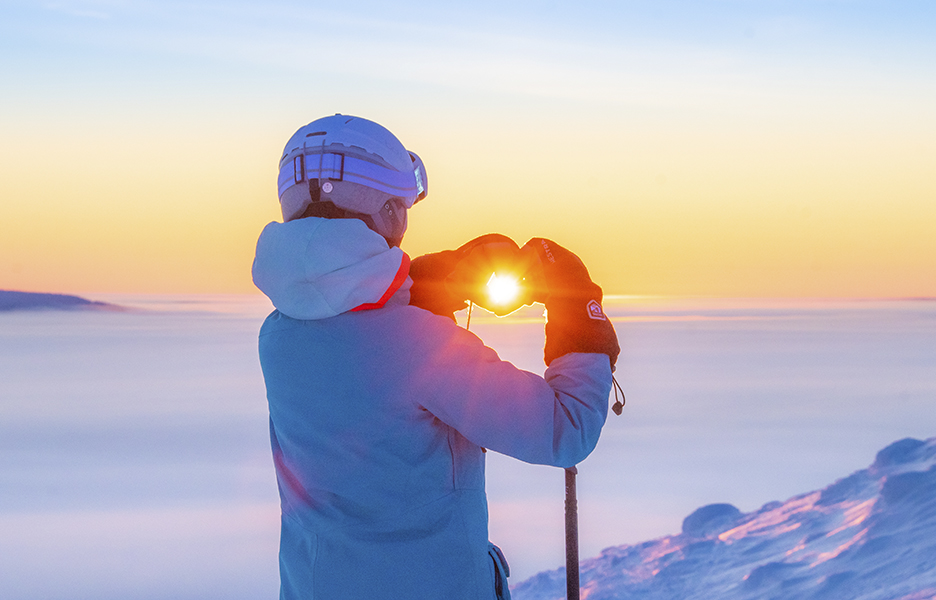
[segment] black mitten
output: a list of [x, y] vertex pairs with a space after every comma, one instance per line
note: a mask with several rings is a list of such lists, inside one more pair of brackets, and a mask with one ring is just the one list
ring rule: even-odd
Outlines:
[[478, 286], [478, 277], [483, 276], [479, 268], [487, 262], [489, 254], [498, 257], [508, 252], [513, 259], [519, 252], [516, 243], [508, 237], [500, 234], [486, 234], [468, 242], [457, 249], [424, 255], [412, 260], [409, 274], [413, 281], [410, 291], [410, 305], [419, 307], [439, 315], [454, 319], [454, 312], [466, 308], [468, 298], [473, 298], [473, 289]]
[[[504, 316], [531, 302], [521, 284], [525, 272], [521, 263], [520, 247], [511, 239], [499, 234], [488, 234], [473, 240], [459, 249], [462, 256], [455, 268], [446, 280], [446, 285], [453, 297], [464, 298], [500, 316]], [[495, 273], [501, 284], [499, 291], [497, 282], [491, 283], [492, 277]], [[509, 293], [505, 291], [512, 287]]]
[[602, 289], [592, 281], [585, 266], [576, 255], [551, 241], [541, 238], [533, 238], [525, 244], [521, 251], [526, 257], [534, 256], [542, 270], [533, 269], [528, 276], [533, 288], [533, 298], [544, 303], [547, 310], [546, 339], [544, 357], [547, 366], [557, 357], [573, 352], [594, 353], [603, 353], [608, 355], [613, 369], [620, 351], [620, 347], [613, 326], [601, 307]]
[[445, 280], [459, 262], [459, 251], [449, 250], [436, 253], [427, 254], [413, 259], [410, 264], [409, 275], [413, 281], [410, 291], [410, 305], [425, 309], [437, 315], [448, 317], [455, 321], [454, 312], [466, 307], [467, 303], [464, 299], [460, 300], [454, 297], [445, 286]]

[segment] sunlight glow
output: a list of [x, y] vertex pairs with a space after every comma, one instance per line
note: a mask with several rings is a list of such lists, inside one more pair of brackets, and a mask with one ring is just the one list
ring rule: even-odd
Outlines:
[[[429, 199], [410, 211], [402, 250], [413, 258], [451, 248], [495, 230], [519, 243], [544, 236], [575, 252], [605, 293], [704, 298], [936, 297], [936, 177], [936, 113], [934, 105], [936, 40], [921, 24], [921, 3], [794, 2], [675, 3], [548, 3], [413, 3], [405, 30], [426, 35], [400, 35], [396, 3], [347, 2], [323, 12], [297, 1], [198, 3], [198, 10], [170, 9], [178, 3], [97, 1], [6, 2], [0, 27], [8, 24], [0, 116], [0, 288], [63, 293], [259, 293], [249, 275], [260, 230], [281, 217], [276, 181], [283, 144], [298, 127], [333, 111], [375, 120], [421, 157], [433, 182]], [[311, 28], [316, 29], [321, 61], [282, 61], [281, 44]], [[285, 76], [292, 96], [320, 99], [283, 110], [281, 97], [267, 91]], [[82, 148], [48, 172], [48, 139], [65, 148]], [[556, 152], [557, 123], [575, 135], [575, 151]], [[113, 57], [133, 55], [137, 68], [125, 71]], [[234, 122], [239, 143], [224, 144]], [[419, 69], [398, 56], [421, 56]], [[569, 218], [569, 197], [574, 194], [576, 218]]]
[[516, 278], [510, 275], [500, 275], [493, 273], [487, 283], [487, 294], [492, 303], [500, 306], [508, 304], [516, 300], [519, 294], [520, 286]]

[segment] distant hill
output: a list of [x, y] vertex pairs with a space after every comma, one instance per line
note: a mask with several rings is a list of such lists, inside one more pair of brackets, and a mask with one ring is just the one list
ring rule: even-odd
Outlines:
[[[907, 438], [880, 451], [872, 465], [820, 490], [766, 505], [755, 512], [743, 513], [727, 503], [701, 507], [683, 521], [682, 533], [638, 544], [606, 548], [599, 557], [581, 562], [581, 598], [589, 600], [751, 600], [755, 599], [862, 600], [936, 600], [936, 438], [925, 441]], [[512, 588], [513, 600], [549, 600], [565, 598], [565, 570], [561, 569], [538, 574]]]
[[30, 310], [122, 310], [118, 305], [101, 302], [92, 301], [76, 296], [58, 294], [0, 290], [0, 312]]

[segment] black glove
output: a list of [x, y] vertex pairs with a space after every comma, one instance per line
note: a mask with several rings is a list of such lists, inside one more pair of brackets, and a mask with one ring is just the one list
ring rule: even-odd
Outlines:
[[612, 324], [602, 310], [602, 289], [592, 282], [585, 266], [576, 255], [551, 241], [541, 238], [533, 238], [525, 244], [521, 251], [525, 263], [530, 264], [527, 276], [533, 299], [544, 303], [547, 310], [546, 339], [544, 357], [547, 366], [556, 358], [565, 354], [575, 352], [608, 354], [613, 369], [620, 351], [620, 347]]
[[440, 315], [454, 319], [454, 312], [466, 308], [468, 298], [478, 304], [479, 294], [475, 291], [482, 288], [498, 265], [514, 263], [519, 255], [519, 248], [513, 240], [501, 234], [486, 234], [468, 242], [457, 249], [424, 255], [412, 260], [409, 274], [413, 281], [410, 291], [410, 304]]
[[[507, 237], [499, 234], [489, 234], [475, 239], [460, 248], [462, 256], [455, 268], [447, 277], [445, 284], [452, 296], [460, 299], [465, 298], [499, 316], [504, 316], [526, 304], [533, 303], [523, 283], [525, 269], [521, 262], [520, 249], [514, 241]], [[492, 281], [492, 275], [496, 275], [499, 281]], [[512, 280], [513, 285], [506, 283]]]

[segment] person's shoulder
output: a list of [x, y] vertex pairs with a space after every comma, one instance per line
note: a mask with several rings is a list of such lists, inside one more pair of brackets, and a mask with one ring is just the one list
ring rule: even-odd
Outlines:
[[278, 310], [273, 310], [265, 319], [260, 328], [260, 337], [288, 327], [293, 320], [283, 314]]
[[457, 324], [453, 318], [437, 315], [429, 311], [413, 306], [400, 307], [399, 320], [399, 334], [407, 344], [411, 344], [413, 358], [433, 362], [444, 356], [451, 357], [456, 355], [466, 360], [482, 356], [486, 360], [496, 359], [497, 355], [474, 333]]
[[424, 309], [409, 305], [404, 305], [384, 308], [386, 317], [403, 336], [410, 338], [416, 343], [430, 347], [454, 343], [483, 344], [480, 339], [473, 333], [458, 325], [453, 318], [437, 315]]
[[424, 309], [410, 305], [387, 306], [377, 313], [386, 317], [402, 328], [451, 334], [456, 333], [461, 329], [453, 319], [437, 315]]
[[289, 316], [279, 310], [275, 310], [265, 318], [260, 328], [259, 337], [283, 332], [296, 331], [300, 331], [306, 328], [338, 319], [341, 315], [330, 317], [323, 319], [301, 319]]
[[437, 315], [423, 309], [409, 305], [389, 305], [376, 310], [352, 311], [317, 321], [307, 321], [293, 318], [275, 309], [265, 320], [260, 329], [260, 336], [293, 331], [298, 333], [308, 327], [354, 331], [366, 331], [370, 334], [392, 338], [398, 341], [403, 338], [407, 343], [426, 347], [449, 342], [454, 339], [477, 339], [475, 335], [458, 326], [453, 319]]

